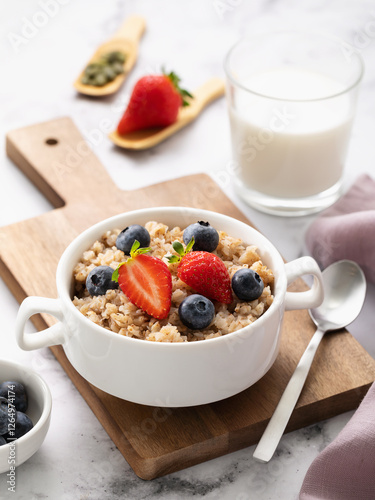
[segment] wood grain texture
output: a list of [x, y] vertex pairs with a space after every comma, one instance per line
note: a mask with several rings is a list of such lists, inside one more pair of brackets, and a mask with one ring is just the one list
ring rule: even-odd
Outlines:
[[[191, 206], [223, 213], [249, 223], [243, 215], [208, 176], [201, 174], [173, 180], [126, 193], [116, 187], [99, 161], [87, 147], [80, 133], [68, 117], [10, 132], [7, 136], [7, 154], [57, 208], [50, 212], [0, 229], [0, 274], [19, 301], [29, 295], [56, 297], [54, 274], [59, 258], [69, 242], [84, 229], [98, 221], [115, 214], [137, 208], [168, 205]], [[280, 353], [271, 369], [258, 383], [234, 397], [212, 404], [189, 408], [158, 408], [134, 404], [106, 394], [85, 381], [69, 363], [61, 346], [50, 348], [118, 448], [138, 476], [145, 479], [151, 479], [251, 445], [258, 441], [284, 389], [315, 329], [307, 311], [290, 311], [285, 314]], [[290, 420], [287, 431], [311, 424], [357, 407], [375, 377], [375, 361], [347, 331], [325, 335], [318, 351], [304, 389]], [[48, 316], [34, 316], [32, 321], [41, 330], [54, 321]], [[307, 288], [301, 279], [290, 287], [295, 291]], [[53, 139], [58, 142], [50, 146], [46, 141]]]

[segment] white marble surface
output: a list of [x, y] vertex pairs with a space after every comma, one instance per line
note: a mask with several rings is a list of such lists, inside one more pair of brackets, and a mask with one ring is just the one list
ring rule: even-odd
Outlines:
[[[339, 35], [362, 52], [366, 67], [344, 180], [347, 187], [361, 171], [374, 174], [375, 80], [375, 1], [283, 0], [246, 2], [239, 0], [152, 1], [112, 0], [40, 1], [1, 2], [0, 12], [2, 76], [0, 82], [1, 137], [9, 130], [65, 115], [71, 116], [82, 131], [91, 138], [103, 118], [116, 125], [134, 82], [145, 73], [156, 71], [163, 65], [180, 73], [187, 88], [193, 89], [212, 75], [223, 75], [222, 62], [227, 49], [243, 34], [286, 28], [316, 29]], [[250, 500], [296, 499], [306, 471], [313, 459], [338, 433], [350, 417], [349, 413], [284, 436], [274, 459], [267, 465], [256, 463], [252, 457], [252, 447], [150, 482], [143, 481], [133, 473], [48, 349], [30, 353], [21, 351], [15, 344], [13, 330], [18, 304], [1, 280], [1, 356], [17, 359], [35, 368], [49, 384], [53, 397], [53, 411], [50, 431], [41, 449], [26, 463], [17, 469], [17, 493], [7, 493], [6, 475], [0, 475], [0, 498], [16, 498], [21, 500], [52, 499], [188, 499], [192, 498]], [[114, 148], [104, 134], [92, 147], [119, 187], [129, 189], [195, 172], [206, 172], [214, 176], [231, 198], [258, 227], [269, 237], [289, 261], [303, 253], [303, 235], [313, 217], [286, 219], [260, 214], [241, 203], [235, 196], [225, 173], [231, 155], [225, 104], [223, 99], [210, 106], [196, 122], [171, 139], [150, 151], [138, 153], [126, 153]], [[115, 31], [123, 18], [132, 13], [139, 13], [147, 17], [147, 32], [142, 40], [139, 60], [127, 83], [117, 96], [97, 101], [77, 96], [71, 84], [81, 67], [99, 43]], [[6, 157], [2, 139], [0, 178], [0, 224], [4, 225], [40, 214], [53, 208]], [[361, 317], [349, 328], [370, 353], [375, 356], [373, 300], [375, 296], [374, 287], [370, 287], [367, 301]], [[41, 25], [15, 49], [9, 38], [10, 34], [23, 36], [27, 21]], [[48, 16], [41, 16], [42, 4], [51, 6]]]

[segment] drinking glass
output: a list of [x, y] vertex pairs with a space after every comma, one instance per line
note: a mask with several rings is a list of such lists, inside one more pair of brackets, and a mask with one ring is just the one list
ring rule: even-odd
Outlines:
[[355, 110], [359, 84], [364, 70], [362, 57], [346, 43], [335, 37], [312, 33], [286, 32], [277, 32], [240, 40], [229, 52], [225, 60], [226, 83], [234, 165], [233, 169], [236, 191], [250, 205], [262, 211], [280, 215], [303, 215], [318, 211], [333, 203], [341, 195], [343, 172]]

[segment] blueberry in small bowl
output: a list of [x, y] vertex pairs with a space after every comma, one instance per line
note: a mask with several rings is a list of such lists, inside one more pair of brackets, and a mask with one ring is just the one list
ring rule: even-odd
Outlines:
[[25, 413], [27, 409], [28, 403], [27, 393], [25, 389], [24, 385], [19, 382], [15, 381], [3, 381], [0, 385], [0, 397], [8, 399], [10, 393], [12, 393], [14, 399], [13, 404], [16, 410]]
[[8, 431], [8, 419], [9, 421], [8, 414], [8, 402], [6, 398], [0, 397], [0, 436], [4, 436]]
[[[0, 378], [2, 394], [1, 399], [0, 422], [4, 423], [2, 417], [5, 417], [6, 422], [0, 430], [5, 432], [0, 439], [0, 473], [9, 472], [10, 468], [14, 468], [20, 465], [30, 458], [41, 446], [48, 431], [50, 420], [52, 404], [52, 399], [50, 391], [46, 383], [35, 371], [28, 367], [9, 360], [0, 359]], [[27, 407], [26, 414], [17, 410], [15, 405], [19, 406], [18, 395], [23, 392], [22, 386], [27, 394]], [[6, 411], [5, 415], [1, 415], [2, 410]]]

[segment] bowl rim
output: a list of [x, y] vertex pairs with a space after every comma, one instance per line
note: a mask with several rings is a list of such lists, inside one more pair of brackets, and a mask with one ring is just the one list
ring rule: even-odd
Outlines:
[[[0, 448], [9, 447], [15, 443], [17, 447], [19, 446], [28, 439], [30, 439], [40, 431], [47, 423], [50, 417], [52, 409], [52, 397], [50, 389], [44, 379], [33, 369], [28, 366], [15, 361], [3, 358], [0, 358], [0, 365], [7, 365], [19, 369], [21, 373], [26, 373], [28, 377], [32, 377], [32, 384], [35, 385], [42, 394], [43, 400], [43, 408], [40, 416], [38, 420], [28, 432], [19, 438], [15, 439], [14, 441], [8, 442]], [[27, 382], [20, 381], [20, 383], [27, 385]], [[4, 381], [0, 381], [1, 384]]]
[[267, 319], [280, 304], [282, 300], [281, 296], [283, 291], [285, 295], [287, 285], [286, 274], [276, 277], [279, 290], [272, 303], [265, 313], [260, 316], [256, 321], [240, 329], [221, 336], [203, 340], [205, 342], [146, 342], [142, 339], [124, 336], [103, 327], [91, 321], [86, 317], [74, 306], [69, 290], [63, 284], [62, 275], [67, 262], [71, 254], [83, 241], [92, 236], [92, 244], [95, 240], [94, 234], [108, 230], [107, 226], [112, 224], [112, 229], [117, 226], [113, 225], [116, 221], [129, 216], [140, 216], [159, 211], [166, 211], [169, 213], [178, 210], [187, 212], [198, 216], [202, 219], [206, 215], [214, 214], [215, 217], [220, 217], [227, 221], [232, 220], [245, 226], [247, 230], [254, 232], [263, 240], [267, 249], [272, 251], [272, 255], [279, 261], [280, 268], [284, 269], [284, 262], [279, 252], [269, 239], [253, 227], [240, 220], [230, 216], [216, 212], [193, 207], [171, 206], [163, 206], [159, 207], [152, 207], [134, 210], [120, 213], [102, 220], [92, 225], [76, 236], [66, 248], [61, 257], [58, 263], [56, 274], [56, 281], [59, 298], [66, 304], [69, 310], [78, 321], [83, 321], [83, 323], [103, 335], [107, 336], [109, 340], [120, 339], [125, 339], [126, 342], [136, 342], [142, 344], [147, 348], [166, 349], [179, 348], [183, 345], [185, 349], [191, 349], [198, 348], [197, 346], [207, 345], [207, 343], [227, 341], [241, 336], [245, 333], [250, 335], [256, 328], [260, 328]]

